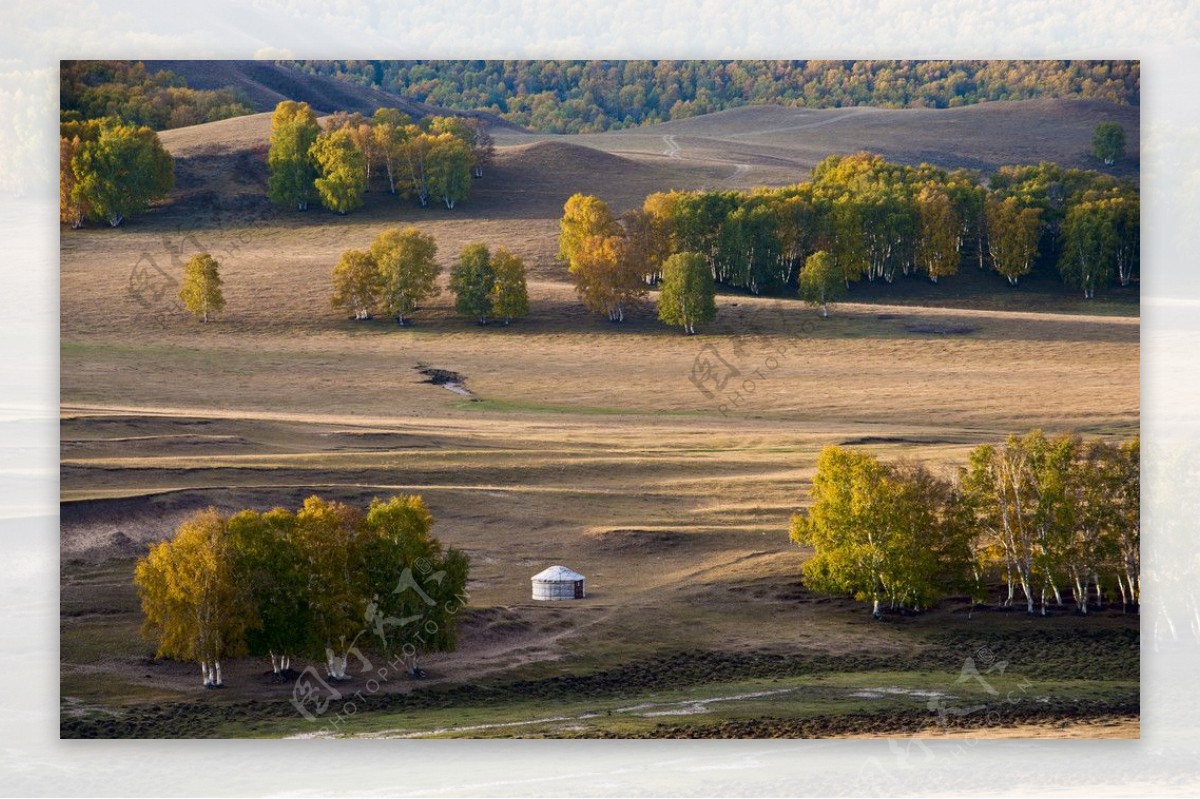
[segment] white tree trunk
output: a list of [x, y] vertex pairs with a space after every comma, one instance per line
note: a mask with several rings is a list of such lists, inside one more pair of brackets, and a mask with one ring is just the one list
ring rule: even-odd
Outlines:
[[334, 653], [332, 649], [327, 649], [327, 668], [329, 676], [335, 680], [343, 680], [346, 676], [347, 662], [348, 658], [345, 656], [339, 656]]
[[221, 666], [218, 660], [215, 664], [215, 686], [222, 687], [223, 685], [221, 674]]
[[1020, 578], [1020, 584], [1023, 592], [1026, 598], [1027, 608], [1027, 612], [1030, 616], [1035, 614], [1035, 604], [1029, 583], [1025, 576], [1023, 574]]
[[281, 672], [279, 661], [273, 651], [269, 652], [273, 670], [273, 673], [277, 675]]

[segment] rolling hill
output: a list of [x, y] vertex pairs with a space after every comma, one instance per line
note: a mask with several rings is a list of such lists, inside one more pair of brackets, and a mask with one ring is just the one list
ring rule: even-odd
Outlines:
[[[558, 218], [565, 199], [575, 192], [593, 193], [620, 209], [637, 206], [648, 193], [668, 189], [747, 189], [761, 185], [785, 185], [805, 180], [814, 166], [830, 154], [870, 150], [900, 163], [930, 163], [947, 168], [967, 167], [986, 174], [1003, 165], [1052, 161], [1068, 167], [1103, 169], [1123, 177], [1139, 178], [1140, 133], [1138, 108], [1095, 101], [1038, 100], [1012, 103], [995, 102], [954, 109], [887, 109], [865, 108], [813, 110], [766, 106], [753, 106], [641, 128], [575, 136], [530, 133], [507, 125], [496, 129], [497, 159], [490, 178], [476, 185], [470, 213], [486, 217]], [[178, 198], [217, 196], [237, 207], [265, 194], [265, 160], [270, 128], [270, 114], [258, 114], [161, 132], [163, 144], [177, 158]], [[1097, 122], [1117, 120], [1127, 131], [1127, 158], [1107, 169], [1090, 154], [1091, 136]], [[339, 99], [369, 104], [382, 100], [368, 89], [330, 80], [338, 88], [363, 88], [363, 95]], [[209, 77], [214, 84], [230, 77], [223, 73]]]
[[149, 71], [168, 70], [184, 78], [190, 87], [200, 89], [236, 88], [257, 112], [271, 111], [282, 100], [307, 101], [320, 115], [342, 110], [370, 115], [379, 107], [397, 108], [415, 118], [433, 115], [464, 115], [488, 118], [497, 126], [511, 126], [511, 124], [492, 115], [447, 111], [436, 106], [412, 101], [376, 88], [305, 73], [267, 61], [229, 61], [160, 60], [143, 62]]

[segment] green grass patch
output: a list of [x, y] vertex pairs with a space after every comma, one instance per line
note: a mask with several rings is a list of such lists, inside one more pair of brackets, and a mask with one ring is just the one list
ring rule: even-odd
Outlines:
[[624, 696], [570, 701], [536, 700], [495, 703], [476, 702], [464, 706], [397, 712], [370, 712], [371, 697], [366, 695], [350, 713], [337, 714], [344, 705], [332, 705], [326, 715], [312, 722], [297, 716], [296, 721], [224, 725], [221, 732], [233, 736], [269, 737], [317, 733], [340, 736], [429, 737], [531, 737], [606, 733], [633, 734], [649, 731], [659, 724], [712, 724], [725, 721], [873, 713], [914, 712], [978, 713], [1002, 707], [1053, 702], [1088, 702], [1136, 698], [1138, 687], [1135, 681], [1098, 682], [1082, 680], [1034, 681], [1015, 675], [986, 675], [987, 687], [953, 672], [866, 672], [743, 680], [648, 693], [632, 691]]

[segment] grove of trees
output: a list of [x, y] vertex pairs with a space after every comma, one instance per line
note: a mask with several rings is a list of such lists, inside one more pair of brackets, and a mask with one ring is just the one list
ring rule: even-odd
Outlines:
[[1137, 438], [1118, 444], [1066, 435], [1051, 438], [1036, 430], [1022, 436], [1011, 435], [1002, 446], [977, 446], [953, 481], [940, 478], [921, 465], [909, 462], [885, 463], [866, 453], [830, 446], [819, 455], [809, 511], [792, 517], [791, 539], [814, 549], [814, 556], [803, 564], [804, 583], [815, 592], [849, 595], [871, 603], [877, 617], [885, 603], [892, 608], [925, 609], [945, 595], [968, 594], [974, 602], [985, 599], [992, 584], [1002, 585], [1001, 606], [1023, 605], [1028, 613], [1046, 613], [1049, 602], [1064, 607], [1065, 596], [1080, 614], [1114, 600], [1134, 609], [1140, 602], [1139, 443]]
[[441, 268], [436, 259], [437, 245], [433, 238], [414, 227], [403, 229], [391, 228], [380, 233], [367, 250], [347, 250], [341, 256], [332, 273], [333, 290], [331, 305], [351, 312], [357, 320], [370, 320], [378, 310], [395, 319], [399, 325], [407, 325], [421, 302], [438, 294], [440, 290], [436, 280]]
[[116, 228], [125, 219], [145, 211], [151, 202], [165, 197], [174, 186], [174, 161], [162, 146], [156, 133], [148, 127], [127, 124], [114, 117], [66, 122], [60, 124], [60, 220], [78, 229], [88, 220], [103, 221]]
[[[366, 250], [352, 249], [343, 252], [332, 274], [331, 306], [353, 313], [355, 320], [370, 320], [377, 312], [392, 317], [402, 326], [410, 324], [414, 313], [424, 301], [440, 294], [438, 279], [442, 267], [437, 260], [438, 247], [434, 238], [414, 227], [404, 229], [390, 228], [380, 233]], [[494, 318], [509, 323], [528, 314], [529, 306], [525, 265], [521, 259], [502, 246], [491, 251], [484, 243], [466, 245], [451, 270], [449, 282], [457, 312], [482, 324]]]
[[629, 305], [647, 294], [651, 276], [661, 272], [663, 262], [669, 253], [659, 252], [662, 258], [657, 260], [646, 258], [647, 246], [641, 239], [647, 234], [645, 229], [632, 223], [637, 219], [636, 215], [618, 221], [606, 203], [596, 197], [577, 193], [567, 200], [560, 223], [559, 260], [566, 264], [575, 284], [577, 293], [588, 310], [606, 315], [610, 321], [621, 322]]
[[466, 245], [450, 272], [450, 287], [455, 296], [455, 307], [457, 312], [483, 325], [493, 318], [501, 318], [507, 326], [514, 319], [528, 315], [529, 308], [525, 267], [523, 261], [505, 248], [498, 248], [493, 252], [483, 243]]
[[205, 687], [221, 686], [221, 660], [248, 655], [270, 657], [275, 673], [287, 670], [294, 655], [324, 661], [329, 679], [345, 679], [350, 655], [367, 650], [400, 656], [415, 674], [419, 656], [455, 648], [458, 613], [464, 602], [469, 562], [463, 551], [445, 547], [429, 532], [434, 521], [419, 496], [399, 496], [373, 501], [367, 511], [312, 496], [295, 512], [280, 507], [264, 513], [247, 509], [228, 517], [211, 508], [191, 515], [180, 524], [173, 537], [155, 545], [137, 564], [135, 577], [144, 616], [143, 633], [156, 644], [156, 656], [199, 663]]
[[679, 119], [745, 105], [768, 104], [821, 108], [872, 105], [888, 107], [951, 107], [993, 100], [1018, 100], [1045, 97], [1098, 99], [1137, 106], [1140, 98], [1140, 65], [1138, 61], [1056, 60], [1051, 61], [925, 60], [793, 61], [771, 60], [703, 61], [510, 60], [502, 61], [459, 60], [429, 61], [344, 60], [283, 62], [304, 71], [380, 87], [411, 99], [453, 109], [489, 111], [517, 124], [549, 133], [586, 133]]
[[[692, 252], [704, 258], [717, 284], [754, 293], [794, 294], [798, 290], [806, 297], [833, 297], [832, 274], [847, 288], [862, 280], [892, 283], [901, 276], [923, 275], [934, 282], [955, 275], [965, 263], [992, 269], [1014, 286], [1041, 262], [1089, 297], [1115, 280], [1126, 286], [1137, 274], [1140, 233], [1138, 190], [1133, 183], [1091, 171], [1063, 168], [1054, 164], [1002, 167], [985, 181], [975, 172], [895, 164], [869, 153], [828, 157], [816, 166], [808, 183], [749, 191], [674, 191], [649, 195], [642, 207], [617, 218], [602, 200], [578, 193], [567, 201], [560, 224], [559, 259], [567, 264], [584, 305], [619, 321], [625, 307], [661, 277], [663, 263], [673, 253]], [[825, 252], [820, 281], [800, 276], [810, 257]]]
[[344, 214], [362, 206], [364, 192], [385, 179], [389, 193], [414, 197], [423, 208], [433, 199], [452, 209], [470, 194], [472, 175], [480, 178], [493, 157], [495, 146], [484, 122], [456, 117], [429, 117], [417, 124], [396, 109], [381, 108], [371, 117], [341, 112], [330, 115], [322, 128], [309, 104], [283, 100], [272, 115], [272, 132], [268, 160], [268, 197], [279, 205], [305, 210], [310, 199], [319, 199], [326, 208]]

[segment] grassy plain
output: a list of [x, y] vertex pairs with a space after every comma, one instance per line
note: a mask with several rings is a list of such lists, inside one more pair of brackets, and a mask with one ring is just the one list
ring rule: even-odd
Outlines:
[[[353, 216], [284, 213], [263, 204], [265, 129], [262, 115], [163, 134], [178, 160], [179, 189], [169, 203], [119, 229], [63, 230], [61, 295], [62, 699], [63, 735], [320, 735], [328, 720], [305, 721], [290, 707], [291, 686], [270, 683], [259, 660], [227, 664], [225, 692], [204, 692], [194, 666], [158, 661], [137, 634], [139, 615], [131, 578], [135, 558], [194, 509], [293, 506], [312, 493], [360, 503], [399, 491], [423, 494], [437, 520], [436, 535], [472, 555], [471, 599], [458, 652], [428, 659], [428, 681], [388, 680], [340, 732], [377, 735], [678, 735], [1013, 734], [1136, 735], [1138, 622], [1117, 609], [1086, 618], [977, 612], [952, 599], [927, 614], [875, 623], [859, 603], [807, 593], [798, 578], [806, 552], [787, 541], [788, 517], [804, 504], [816, 456], [827, 444], [846, 444], [951, 470], [974, 445], [1032, 427], [1124, 438], [1139, 429], [1139, 325], [1136, 288], [1086, 303], [1037, 274], [1016, 292], [974, 269], [934, 286], [912, 278], [890, 289], [861, 287], [825, 321], [793, 299], [721, 295], [717, 321], [694, 338], [660, 326], [649, 303], [619, 327], [585, 313], [554, 257], [561, 204], [574, 191], [597, 193], [620, 211], [656, 190], [792, 182], [827, 153], [870, 146], [900, 160], [985, 166], [1045, 159], [1082, 165], [1096, 115], [1127, 111], [1090, 103], [1037, 102], [933, 112], [742, 110], [647, 129], [567, 139], [502, 132], [497, 163], [456, 210], [416, 208], [375, 192]], [[444, 265], [469, 241], [509, 247], [529, 263], [532, 316], [510, 326], [477, 326], [454, 316], [446, 292], [418, 312], [414, 327], [348, 321], [328, 307], [329, 273], [342, 249], [365, 246], [385, 227], [411, 223], [436, 236]], [[203, 247], [221, 260], [228, 310], [206, 326], [171, 308], [182, 259]], [[530, 602], [528, 576], [556, 562], [588, 575], [588, 599], [551, 605]], [[991, 678], [1006, 700], [960, 680], [966, 657], [1006, 663]], [[457, 371], [471, 397], [428, 383], [420, 366]], [[722, 359], [726, 384], [695, 380], [697, 358]], [[929, 702], [985, 711], [939, 716]]]

